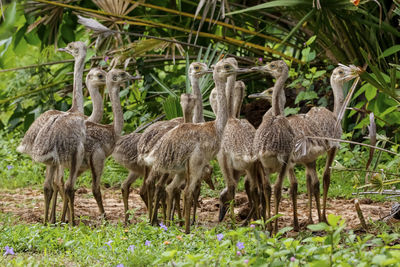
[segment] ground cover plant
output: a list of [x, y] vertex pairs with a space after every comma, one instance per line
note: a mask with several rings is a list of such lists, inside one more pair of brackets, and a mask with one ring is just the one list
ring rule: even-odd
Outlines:
[[[399, 1], [313, 0], [274, 0], [270, 1], [214, 0], [196, 1], [184, 0], [110, 1], [90, 0], [68, 1], [26, 0], [22, 1], [0, 0], [0, 266], [223, 266], [397, 266], [400, 259], [400, 232], [398, 220], [383, 221], [399, 198], [381, 194], [384, 189], [396, 190], [399, 186], [399, 130], [400, 122]], [[128, 72], [141, 74], [143, 79], [121, 90], [120, 98], [124, 113], [124, 133], [140, 132], [156, 120], [171, 119], [182, 115], [179, 99], [180, 94], [191, 91], [187, 72], [191, 61], [201, 61], [211, 66], [223, 57], [234, 56], [242, 67], [261, 66], [275, 59], [284, 59], [290, 68], [286, 91], [285, 115], [305, 113], [312, 107], [321, 106], [332, 110], [333, 100], [329, 77], [338, 63], [358, 65], [364, 69], [343, 120], [343, 140], [373, 145], [391, 152], [377, 151], [355, 143], [342, 143], [333, 164], [328, 206], [328, 223], [306, 225], [307, 209], [306, 180], [304, 167], [298, 165], [295, 170], [298, 179], [300, 232], [292, 231], [292, 206], [289, 195], [289, 182], [285, 179], [279, 231], [275, 236], [267, 231], [263, 220], [251, 221], [249, 225], [240, 228], [239, 222], [247, 216], [248, 207], [243, 178], [238, 183], [238, 193], [224, 221], [218, 224], [218, 197], [225, 184], [217, 161], [213, 159], [215, 191], [203, 184], [197, 221], [187, 236], [178, 225], [167, 226], [162, 223], [152, 227], [148, 222], [145, 206], [139, 195], [142, 179], [136, 180], [132, 187], [129, 216], [132, 223], [125, 226], [120, 186], [129, 172], [111, 158], [107, 160], [101, 182], [107, 220], [98, 217], [97, 207], [90, 189], [92, 180], [89, 171], [80, 176], [76, 184], [76, 194], [78, 225], [73, 228], [65, 224], [43, 225], [43, 185], [45, 166], [32, 163], [30, 157], [16, 153], [16, 148], [32, 122], [45, 111], [52, 109], [67, 111], [71, 105], [71, 97], [73, 61], [70, 56], [55, 51], [78, 39], [88, 45], [84, 71], [96, 66], [125, 68]], [[241, 116], [256, 124], [268, 107], [268, 103], [244, 98]], [[239, 77], [245, 82], [247, 95], [272, 87], [274, 81], [257, 74], [246, 74]], [[205, 76], [200, 82], [206, 121], [215, 118], [210, 106], [209, 96], [214, 85], [211, 76]], [[99, 33], [81, 24], [78, 15], [101, 23], [108, 30]], [[361, 228], [353, 203], [354, 198], [359, 198], [369, 229]], [[106, 100], [103, 124], [112, 121], [111, 104]], [[326, 157], [322, 155], [317, 162], [318, 177], [323, 175]], [[85, 95], [85, 114], [90, 114], [92, 107], [90, 96]], [[313, 222], [319, 221], [314, 210]], [[352, 85], [346, 84], [345, 95]], [[365, 190], [375, 193], [366, 196]]]

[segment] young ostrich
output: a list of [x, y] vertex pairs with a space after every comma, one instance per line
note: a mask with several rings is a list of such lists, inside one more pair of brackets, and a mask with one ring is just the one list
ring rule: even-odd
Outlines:
[[[193, 199], [193, 194], [196, 185], [201, 178], [203, 170], [207, 163], [218, 153], [223, 132], [227, 121], [228, 113], [225, 92], [225, 86], [228, 77], [236, 73], [241, 72], [236, 66], [226, 60], [221, 60], [216, 65], [213, 72], [213, 76], [218, 92], [218, 111], [215, 121], [200, 123], [185, 123], [179, 125], [164, 135], [151, 152], [144, 160], [156, 170], [178, 174], [186, 178], [186, 184], [184, 194], [184, 206], [185, 228], [186, 233], [190, 233], [190, 211]], [[167, 217], [170, 213], [171, 205], [167, 202]]]
[[[88, 72], [86, 79], [86, 85], [92, 100], [93, 108], [90, 117], [84, 116], [86, 128], [86, 138], [91, 138], [88, 135], [88, 122], [95, 123], [101, 121], [103, 114], [103, 100], [101, 95], [98, 89], [106, 84], [106, 77], [107, 73], [102, 70], [97, 68], [93, 68]], [[51, 222], [54, 223], [55, 221], [55, 212], [56, 210], [57, 194], [59, 190], [64, 197], [64, 184], [63, 177], [62, 173], [57, 173], [55, 180], [53, 177], [54, 183], [54, 189], [52, 198], [53, 202], [51, 213]], [[97, 196], [96, 201], [98, 198], [100, 188], [94, 188], [95, 184], [93, 182], [93, 192], [94, 196]], [[78, 172], [78, 178], [85, 169], [84, 163], [80, 168]], [[100, 210], [104, 210], [101, 201], [97, 202]], [[84, 146], [85, 150], [87, 150], [87, 145]], [[91, 178], [96, 179], [96, 175]], [[63, 221], [66, 218], [62, 218]], [[64, 201], [66, 199], [63, 197]]]
[[[155, 181], [160, 180], [159, 187], [163, 186], [168, 178], [168, 174], [164, 174], [161, 178], [161, 173], [152, 170], [150, 165], [148, 167], [143, 159], [150, 153], [154, 146], [160, 139], [167, 132], [183, 122], [183, 118], [176, 118], [168, 121], [161, 121], [154, 124], [147, 128], [141, 135], [137, 144], [139, 163], [145, 165], [144, 182], [140, 194], [147, 206], [150, 220], [152, 220], [153, 214], [153, 202], [155, 187]], [[189, 76], [192, 83], [194, 95], [200, 94], [201, 95], [198, 83], [198, 79], [203, 75], [207, 73], [208, 69], [204, 63], [194, 62], [189, 66]], [[202, 117], [202, 109], [197, 108], [195, 113], [198, 117]], [[201, 101], [201, 98], [197, 97], [197, 101]], [[198, 103], [195, 105], [198, 107]]]
[[[268, 64], [262, 68], [277, 79], [274, 86], [272, 98], [272, 108], [270, 112], [266, 112], [264, 116], [261, 124], [256, 131], [253, 143], [253, 154], [260, 160], [265, 172], [265, 179], [262, 179], [264, 195], [267, 203], [268, 216], [270, 213], [270, 203], [271, 189], [269, 177], [270, 173], [278, 172], [278, 176], [274, 185], [275, 207], [275, 214], [279, 213], [279, 206], [281, 198], [282, 184], [288, 168], [295, 142], [295, 134], [287, 119], [282, 112], [283, 107], [280, 107], [279, 96], [284, 87], [284, 84], [288, 77], [288, 67], [281, 59]], [[274, 231], [277, 232], [278, 226], [278, 220], [275, 220]]]
[[[20, 144], [17, 148], [18, 152], [27, 154], [32, 157], [34, 152], [33, 148], [35, 140], [41, 130], [50, 119], [55, 121], [56, 117], [63, 116], [74, 113], [83, 115], [83, 104], [82, 79], [86, 54], [86, 45], [82, 42], [75, 42], [69, 43], [66, 48], [61, 48], [57, 51], [63, 51], [72, 55], [75, 59], [74, 70], [72, 104], [71, 108], [66, 112], [55, 110], [49, 110], [42, 114], [34, 121], [25, 134]], [[52, 178], [55, 173], [60, 173], [61, 171], [49, 166], [46, 169], [46, 175], [44, 186], [45, 210], [44, 223], [47, 223], [48, 219], [48, 210], [53, 192], [53, 180]], [[56, 220], [51, 219], [52, 223]]]
[[[259, 170], [258, 163], [255, 159], [252, 152], [252, 146], [256, 130], [247, 120], [235, 118], [234, 116], [240, 112], [233, 110], [232, 111], [226, 125], [222, 139], [221, 149], [218, 155], [219, 164], [225, 180], [226, 186], [220, 195], [220, 206], [219, 221], [222, 221], [228, 208], [229, 203], [234, 199], [236, 186], [241, 173], [245, 172], [246, 176], [245, 184], [246, 192], [248, 196], [250, 205], [250, 212], [244, 223], [248, 223], [255, 211], [257, 217], [259, 217], [259, 201], [257, 175]], [[243, 94], [233, 92], [237, 90], [243, 93], [245, 86], [243, 82], [233, 82], [236, 88], [230, 88], [234, 97], [230, 103], [239, 103], [243, 99], [234, 99], [241, 98]], [[229, 85], [229, 80], [227, 86], [227, 92]], [[241, 106], [236, 104], [236, 108]]]

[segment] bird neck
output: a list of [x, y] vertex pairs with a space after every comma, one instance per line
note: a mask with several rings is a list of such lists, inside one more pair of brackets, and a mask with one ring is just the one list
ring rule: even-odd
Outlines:
[[281, 94], [284, 94], [284, 88], [285, 82], [288, 78], [288, 74], [286, 73], [282, 73], [282, 75], [278, 77], [274, 86], [272, 97], [272, 111], [274, 116], [283, 115], [284, 103], [280, 103], [281, 101]]
[[104, 108], [103, 103], [103, 99], [99, 91], [99, 86], [95, 86], [90, 83], [87, 85], [92, 101], [92, 105], [93, 107], [92, 112], [90, 116], [87, 120], [88, 121], [98, 123], [100, 122], [103, 116], [103, 110]]
[[235, 82], [234, 92], [233, 97], [233, 104], [232, 102], [233, 107], [232, 111], [235, 118], [239, 118], [240, 116], [240, 112], [244, 96], [245, 90], [245, 86], [243, 82], [241, 81], [237, 81], [239, 82]]
[[197, 121], [194, 121], [193, 112], [191, 109], [185, 108], [183, 111], [183, 115], [184, 123], [192, 123]]
[[82, 81], [85, 62], [86, 52], [81, 53], [83, 54], [78, 55], [75, 59], [74, 69], [73, 88], [72, 105], [70, 111], [82, 113], [83, 115], [84, 111], [83, 97], [82, 86]]
[[116, 83], [108, 82], [107, 87], [109, 90], [110, 99], [112, 104], [113, 118], [113, 125], [114, 131], [117, 136], [120, 136], [123, 128], [123, 113], [120, 101], [119, 93], [119, 89], [120, 85]]
[[217, 78], [216, 80], [215, 78], [215, 83], [217, 90], [217, 103], [218, 107], [215, 122], [217, 134], [219, 138], [221, 138], [228, 118], [228, 113], [225, 88], [226, 84], [226, 80], [224, 81], [223, 79]]
[[225, 90], [227, 107], [228, 109], [228, 116], [229, 118], [233, 118], [236, 114], [236, 109], [235, 111], [234, 103], [235, 99], [234, 98], [234, 94], [236, 78], [236, 74], [230, 75], [227, 79]]
[[203, 111], [202, 96], [199, 85], [199, 78], [195, 77], [194, 75], [190, 75], [190, 80], [192, 87], [192, 91], [193, 95], [197, 97], [193, 117], [193, 122], [197, 123], [206, 121], [204, 119]]
[[344, 101], [343, 87], [343, 83], [332, 80], [331, 81], [331, 86], [333, 91], [334, 99], [334, 110], [333, 112], [336, 116], [337, 117], [343, 105]]

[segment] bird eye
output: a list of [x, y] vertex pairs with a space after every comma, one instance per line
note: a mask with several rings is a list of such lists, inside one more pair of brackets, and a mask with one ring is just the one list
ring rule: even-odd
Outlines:
[[271, 68], [275, 68], [277, 66], [275, 64], [271, 64], [270, 66]]
[[339, 72], [340, 75], [344, 74], [344, 73], [341, 69]]
[[103, 77], [102, 73], [101, 75], [100, 73], [98, 76], [99, 79], [102, 79]]
[[194, 69], [197, 70], [200, 68], [197, 66], [195, 66]]
[[228, 65], [224, 65], [225, 70], [226, 69], [229, 69], [231, 67]]
[[117, 81], [117, 75], [113, 75], [112, 79], [113, 81]]

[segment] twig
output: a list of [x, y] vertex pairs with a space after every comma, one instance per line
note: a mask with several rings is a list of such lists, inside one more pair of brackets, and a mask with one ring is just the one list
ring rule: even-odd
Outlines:
[[396, 195], [400, 194], [400, 190], [392, 190], [386, 189], [381, 192], [375, 191], [368, 191], [364, 192], [352, 193], [352, 195], [360, 195], [373, 194], [390, 195]]
[[145, 124], [140, 126], [137, 128], [136, 129], [134, 132], [137, 133], [146, 128], [152, 124], [160, 120], [165, 117], [165, 114], [163, 114], [157, 117], [153, 120]]
[[[379, 171], [375, 171], [362, 169], [352, 168], [346, 168], [344, 169], [332, 167], [330, 168], [336, 171], [353, 171], [362, 172], [377, 173], [381, 174], [383, 172]], [[385, 175], [388, 176], [395, 176], [400, 177], [400, 174], [384, 172]]]
[[344, 140], [340, 139], [326, 137], [312, 136], [306, 136], [303, 138], [319, 139], [326, 140], [335, 141], [343, 143], [347, 143], [359, 145], [368, 147], [383, 151], [397, 156], [400, 156], [398, 153], [393, 152], [389, 150], [388, 150], [378, 147], [367, 144], [357, 142], [353, 141]]
[[362, 211], [360, 207], [359, 201], [360, 200], [356, 199], [354, 201], [355, 208], [357, 212], [357, 214], [359, 218], [361, 225], [364, 229], [365, 230], [369, 229], [368, 228], [366, 223]]

